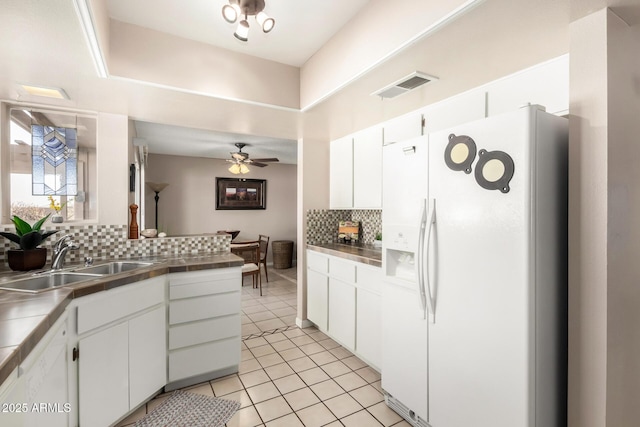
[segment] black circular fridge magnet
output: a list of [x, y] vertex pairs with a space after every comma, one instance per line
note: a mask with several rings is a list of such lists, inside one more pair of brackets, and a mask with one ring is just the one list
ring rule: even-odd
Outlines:
[[465, 135], [457, 136], [454, 134], [449, 134], [449, 142], [445, 150], [444, 156], [446, 165], [451, 169], [455, 171], [463, 171], [468, 174], [472, 171], [471, 165], [475, 159], [477, 149], [475, 141], [470, 137]]
[[495, 151], [489, 152], [483, 149], [479, 150], [479, 159], [476, 165], [475, 174], [475, 179], [480, 186], [488, 190], [499, 190], [503, 193], [508, 193], [510, 190], [509, 184], [514, 174], [514, 164], [513, 160], [507, 153], [500, 151]]

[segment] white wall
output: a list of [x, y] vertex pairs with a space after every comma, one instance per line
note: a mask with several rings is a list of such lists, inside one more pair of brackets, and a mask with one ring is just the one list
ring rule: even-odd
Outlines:
[[128, 179], [129, 121], [127, 116], [115, 114], [99, 113], [97, 120], [97, 180], [98, 202], [98, 221], [102, 224], [128, 224]]
[[306, 235], [307, 231], [306, 212], [310, 209], [327, 209], [329, 205], [329, 141], [308, 139], [298, 140], [298, 181], [299, 185], [298, 192], [297, 221], [298, 242], [297, 257], [297, 317], [296, 321], [299, 326], [307, 326], [303, 321], [307, 322], [306, 285]]
[[[250, 172], [241, 178], [267, 179], [266, 210], [215, 210], [216, 177], [238, 178], [227, 171], [229, 164], [220, 159], [200, 158], [149, 154], [146, 181], [155, 182], [165, 182], [170, 184], [160, 194], [158, 209], [159, 228], [164, 229], [171, 235], [214, 233], [219, 230], [240, 230], [239, 239], [257, 239], [259, 234], [269, 235], [272, 240], [291, 240], [296, 242], [296, 227], [297, 169], [296, 165], [280, 164], [271, 164], [265, 168], [250, 167]], [[155, 193], [146, 187], [146, 228], [155, 228]], [[271, 249], [268, 257], [271, 259]]]
[[206, 44], [173, 36], [122, 22], [111, 20], [109, 71], [111, 75], [172, 87], [181, 88], [187, 91], [219, 97], [224, 99], [241, 100], [284, 107], [299, 108], [299, 82], [300, 70], [295, 67], [227, 50]]
[[569, 375], [568, 427], [629, 427], [638, 425], [640, 385], [640, 336], [637, 329], [640, 324], [640, 264], [637, 259], [640, 248], [640, 172], [637, 166], [640, 152], [637, 136], [640, 132], [640, 108], [638, 82], [640, 59], [631, 53], [640, 49], [640, 26], [627, 24], [611, 10], [602, 9], [571, 24], [570, 154], [569, 221]]

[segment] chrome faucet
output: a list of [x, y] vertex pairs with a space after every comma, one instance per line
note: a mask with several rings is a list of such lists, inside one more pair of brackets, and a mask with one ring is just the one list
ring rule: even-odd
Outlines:
[[65, 260], [66, 253], [71, 249], [78, 249], [79, 245], [73, 241], [73, 237], [70, 235], [65, 235], [58, 240], [54, 245], [53, 250], [52, 265], [51, 270], [59, 270], [63, 268]]

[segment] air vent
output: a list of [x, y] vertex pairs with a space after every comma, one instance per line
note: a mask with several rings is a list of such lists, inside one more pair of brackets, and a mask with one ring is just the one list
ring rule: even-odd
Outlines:
[[432, 81], [437, 80], [437, 78], [420, 72], [415, 72], [371, 94], [376, 95], [384, 99], [393, 98]]

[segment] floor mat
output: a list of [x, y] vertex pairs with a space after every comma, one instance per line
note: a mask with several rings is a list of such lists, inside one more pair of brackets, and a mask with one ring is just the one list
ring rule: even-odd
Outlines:
[[134, 427], [176, 427], [180, 426], [191, 427], [223, 427], [228, 420], [233, 416], [240, 406], [240, 402], [191, 393], [179, 390], [177, 390], [165, 401], [143, 418], [135, 423]]

